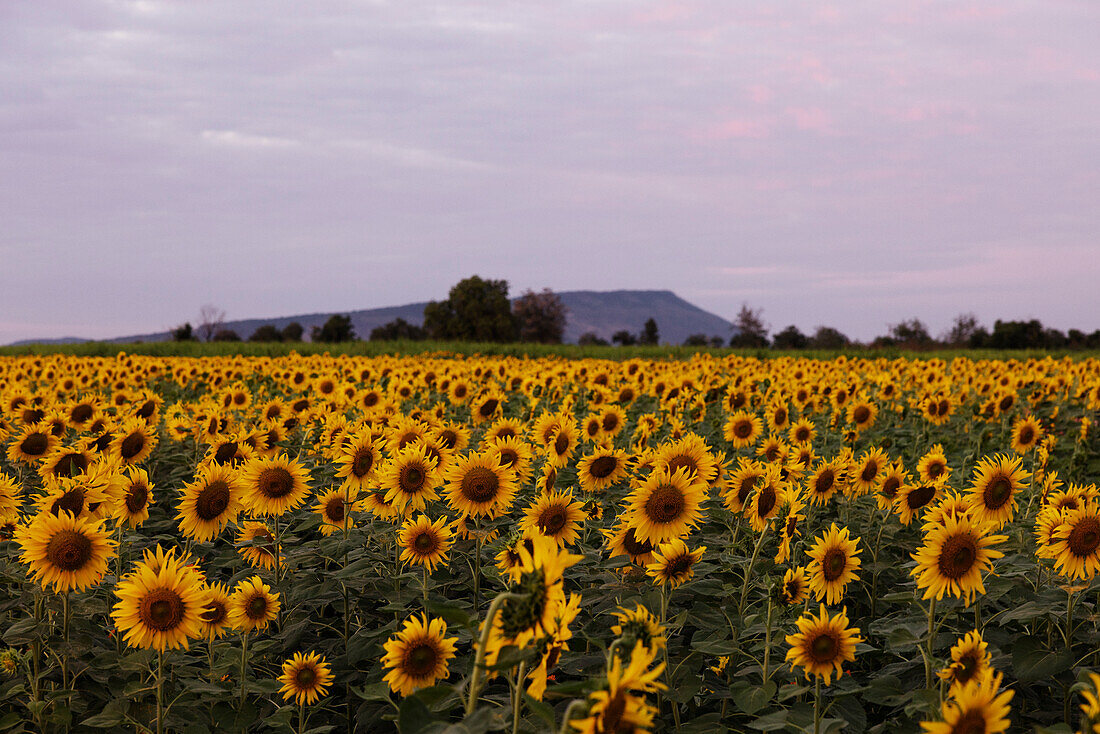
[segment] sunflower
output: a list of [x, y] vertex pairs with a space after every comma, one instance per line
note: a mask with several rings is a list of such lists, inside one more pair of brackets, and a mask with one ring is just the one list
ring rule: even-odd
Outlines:
[[946, 593], [963, 598], [967, 607], [971, 604], [976, 593], [985, 593], [981, 572], [992, 570], [992, 560], [1002, 557], [1003, 553], [987, 547], [1007, 540], [1007, 536], [989, 535], [990, 524], [964, 517], [945, 517], [943, 525], [931, 529], [926, 533], [923, 544], [912, 557], [918, 564], [909, 574], [917, 577], [917, 587], [925, 590], [924, 599], [934, 598], [938, 600]]
[[345, 478], [347, 484], [361, 490], [375, 479], [376, 472], [380, 459], [380, 453], [368, 430], [354, 436], [347, 442], [343, 443], [335, 459], [335, 463], [338, 468], [335, 476]]
[[707, 487], [696, 474], [689, 474], [687, 468], [681, 467], [672, 474], [666, 469], [657, 469], [625, 499], [628, 505], [624, 518], [634, 528], [636, 537], [656, 545], [671, 539], [686, 536], [702, 518], [701, 505], [707, 497]]
[[17, 483], [15, 479], [0, 471], [0, 514], [7, 515], [16, 513], [22, 504], [21, 489], [21, 485]]
[[524, 484], [529, 480], [531, 473], [531, 466], [534, 454], [530, 446], [524, 441], [517, 437], [494, 438], [485, 445], [485, 452], [491, 458], [495, 458], [501, 466], [511, 469], [515, 475], [517, 482]]
[[1043, 436], [1043, 430], [1036, 417], [1030, 416], [1018, 419], [1013, 423], [1012, 430], [1011, 448], [1017, 453], [1023, 455], [1036, 446]]
[[400, 556], [402, 561], [422, 566], [431, 574], [437, 563], [445, 563], [452, 543], [452, 533], [445, 517], [440, 517], [433, 523], [426, 515], [420, 514], [415, 519], [411, 518], [405, 522], [398, 535], [398, 544], [403, 549]]
[[564, 603], [563, 578], [565, 569], [580, 561], [582, 557], [565, 552], [556, 542], [544, 536], [530, 536], [515, 545], [519, 562], [506, 572], [511, 581], [507, 590], [514, 596], [505, 601], [495, 622], [493, 649], [499, 651], [501, 643], [522, 647], [539, 633], [546, 633], [552, 629], [554, 615], [560, 603]]
[[1100, 568], [1100, 512], [1095, 503], [1091, 502], [1080, 508], [1066, 512], [1060, 525], [1053, 531], [1051, 541], [1045, 552], [1047, 556], [1055, 560], [1055, 567], [1061, 575], [1073, 578], [1092, 578]]
[[579, 613], [581, 598], [580, 594], [572, 593], [567, 601], [559, 602], [551, 627], [546, 631], [547, 635], [539, 641], [537, 658], [540, 662], [527, 677], [530, 682], [526, 690], [528, 695], [538, 700], [542, 700], [546, 687], [549, 670], [557, 665], [562, 653], [569, 650], [568, 642], [572, 639], [573, 635], [569, 627]]
[[276, 680], [283, 684], [280, 691], [286, 701], [293, 700], [300, 705], [310, 705], [326, 695], [334, 677], [323, 656], [311, 651], [308, 656], [296, 651], [293, 656], [282, 664], [282, 674]]
[[770, 525], [770, 520], [777, 516], [781, 507], [787, 500], [787, 491], [778, 469], [773, 466], [769, 466], [762, 481], [753, 496], [750, 503], [743, 512], [747, 515], [754, 530], [762, 534]]
[[289, 459], [284, 453], [272, 458], [261, 458], [249, 460], [241, 469], [241, 481], [244, 486], [243, 501], [253, 515], [280, 516], [300, 506], [308, 496], [310, 489], [308, 472], [304, 466], [297, 461]]
[[137, 569], [120, 580], [114, 592], [121, 599], [114, 607], [111, 615], [129, 646], [162, 651], [166, 649], [188, 648], [189, 639], [201, 637], [203, 631], [201, 617], [209, 603], [210, 596], [199, 574], [191, 566], [186, 566], [172, 553], [165, 555], [156, 569], [144, 563], [139, 563]]
[[109, 505], [109, 497], [106, 491], [106, 482], [87, 481], [82, 479], [61, 479], [46, 487], [46, 493], [34, 500], [40, 511], [56, 515], [66, 511], [77, 518], [87, 516], [97, 520], [102, 519], [107, 513], [107, 509], [112, 509]]
[[509, 469], [500, 465], [499, 460], [487, 453], [458, 456], [445, 472], [445, 494], [451, 507], [464, 515], [478, 517], [483, 516], [494, 517], [510, 508], [517, 490], [514, 473]]
[[814, 592], [815, 598], [819, 602], [824, 598], [827, 604], [834, 605], [843, 599], [846, 585], [857, 578], [857, 571], [861, 564], [858, 546], [859, 538], [850, 538], [848, 528], [839, 529], [833, 522], [828, 531], [816, 538], [812, 547], [806, 552], [812, 561], [806, 566], [809, 577], [809, 589]]
[[1008, 717], [1010, 710], [1009, 702], [1015, 694], [1013, 690], [1000, 691], [1002, 676], [990, 671], [971, 680], [956, 691], [953, 697], [944, 702], [941, 708], [943, 722], [920, 722], [925, 734], [961, 734], [979, 731], [983, 734], [999, 734], [1007, 730], [1011, 723]]
[[630, 665], [625, 665], [622, 657], [615, 655], [607, 674], [607, 682], [604, 689], [593, 692], [589, 697], [588, 715], [584, 718], [570, 721], [570, 725], [581, 734], [600, 734], [618, 732], [637, 734], [650, 731], [653, 726], [657, 710], [646, 702], [644, 698], [633, 694], [632, 691], [654, 692], [667, 689], [659, 680], [666, 663], [661, 663], [650, 669], [650, 665], [655, 661], [656, 650], [647, 650], [639, 641], [630, 655]]
[[866, 451], [854, 465], [849, 476], [850, 481], [847, 488], [852, 497], [858, 497], [875, 489], [882, 480], [884, 468], [890, 463], [889, 457], [881, 449], [873, 448]]
[[401, 450], [386, 463], [381, 473], [381, 486], [386, 490], [385, 499], [404, 512], [411, 510], [423, 511], [427, 502], [438, 498], [436, 461], [427, 454], [425, 446], [420, 443], [415, 443]]
[[556, 541], [559, 546], [571, 545], [579, 536], [578, 530], [586, 515], [583, 502], [576, 500], [570, 490], [541, 493], [525, 511], [525, 515], [519, 526], [525, 534], [546, 536]]
[[706, 546], [701, 546], [692, 552], [683, 540], [674, 539], [666, 543], [659, 545], [654, 552], [654, 560], [646, 566], [646, 573], [659, 585], [663, 586], [667, 584], [671, 590], [691, 579], [694, 575], [694, 565], [699, 561], [706, 550]]
[[206, 588], [208, 599], [206, 606], [200, 615], [201, 636], [209, 641], [222, 637], [229, 631], [229, 620], [230, 598], [228, 590], [224, 583], [214, 583], [208, 583]]
[[904, 484], [898, 491], [894, 509], [903, 525], [909, 525], [922, 509], [930, 506], [939, 498], [942, 489], [939, 485], [916, 484]]
[[621, 607], [611, 614], [618, 620], [611, 628], [612, 634], [621, 639], [623, 646], [618, 650], [633, 649], [639, 641], [647, 651], [652, 651], [664, 649], [666, 645], [666, 631], [657, 618], [644, 606], [637, 603], [635, 609], [631, 610]]
[[650, 542], [638, 539], [634, 528], [621, 520], [613, 529], [603, 531], [611, 556], [625, 555], [630, 558], [631, 562], [638, 565], [645, 566], [652, 562], [653, 558], [654, 547]]
[[446, 638], [447, 624], [442, 618], [429, 619], [425, 614], [419, 618], [415, 616], [405, 621], [403, 628], [384, 644], [385, 654], [381, 662], [388, 671], [384, 678], [392, 691], [402, 696], [410, 695], [420, 688], [431, 686], [449, 675], [449, 661], [455, 656], [457, 637]]
[[604, 490], [620, 481], [627, 473], [627, 456], [624, 451], [612, 448], [599, 448], [593, 453], [582, 458], [578, 463], [577, 468], [578, 480], [585, 492], [592, 492]]
[[115, 555], [115, 543], [102, 528], [102, 523], [87, 517], [76, 517], [63, 510], [60, 514], [40, 513], [29, 524], [18, 529], [15, 538], [23, 550], [20, 560], [29, 567], [29, 574], [44, 587], [52, 585], [56, 593], [85, 589], [100, 582], [107, 569], [109, 559]]
[[944, 484], [951, 474], [942, 444], [935, 444], [919, 461], [917, 465], [917, 471], [922, 481], [927, 484]]
[[764, 440], [756, 450], [756, 454], [769, 463], [781, 463], [785, 462], [789, 451], [789, 446], [784, 442], [774, 436], [770, 436]]
[[626, 414], [621, 407], [615, 404], [611, 404], [606, 406], [601, 410], [599, 415], [601, 430], [604, 437], [613, 438], [619, 434], [624, 428], [626, 421]]
[[804, 567], [800, 566], [786, 571], [783, 578], [779, 595], [784, 604], [792, 607], [805, 601], [808, 595], [808, 582], [806, 576], [806, 571]]
[[[526, 432], [526, 427], [522, 421], [511, 418], [501, 418], [494, 422], [485, 432], [485, 441], [491, 441], [498, 438], [522, 438]], [[469, 442], [469, 431], [458, 424], [449, 424], [451, 428], [455, 432], [456, 442], [452, 447], [456, 450], [464, 450]]]
[[120, 523], [125, 522], [134, 530], [149, 518], [149, 506], [154, 502], [152, 490], [154, 486], [150, 481], [146, 471], [137, 467], [131, 466], [125, 471], [124, 492], [122, 501], [118, 502], [115, 516]]
[[46, 456], [38, 468], [38, 472], [44, 481], [48, 482], [63, 478], [71, 478], [81, 475], [93, 462], [93, 455], [84, 448], [70, 447], [59, 447]]
[[[271, 530], [266, 523], [257, 521], [245, 521], [240, 524], [235, 542], [239, 553], [249, 565], [255, 568], [271, 569], [275, 568], [276, 558], [276, 550], [275, 537]], [[281, 559], [284, 567], [286, 559]]]
[[922, 527], [926, 531], [935, 525], [942, 525], [946, 518], [974, 517], [969, 500], [957, 492], [949, 491], [937, 502], [927, 510], [923, 518]]
[[974, 478], [967, 494], [973, 514], [980, 520], [992, 522], [999, 528], [1012, 519], [1017, 504], [1016, 495], [1030, 478], [1030, 474], [1022, 469], [1022, 458], [1012, 458], [1002, 455], [997, 455], [991, 458], [987, 457], [982, 459], [974, 470]]
[[558, 468], [565, 466], [572, 456], [579, 442], [579, 436], [575, 425], [571, 422], [564, 422], [557, 426], [547, 446], [548, 462]]
[[264, 583], [258, 575], [238, 582], [230, 599], [229, 621], [234, 628], [246, 633], [255, 630], [263, 630], [277, 618], [280, 607], [279, 594], [271, 592], [270, 586]]
[[798, 522], [806, 520], [806, 516], [801, 513], [805, 506], [797, 492], [790, 492], [787, 497], [785, 507], [786, 512], [780, 524], [778, 550], [774, 559], [774, 563], [786, 563], [790, 555], [790, 546], [794, 538], [801, 536]]
[[724, 438], [730, 442], [734, 449], [738, 449], [753, 446], [759, 439], [763, 431], [763, 425], [761, 419], [756, 415], [742, 410], [735, 413], [726, 421], [723, 431]]
[[498, 417], [502, 414], [503, 404], [506, 402], [504, 394], [496, 390], [491, 390], [484, 393], [472, 402], [470, 406], [471, 416], [474, 425], [480, 424]]
[[764, 412], [771, 434], [775, 435], [782, 431], [790, 425], [790, 415], [788, 407], [784, 401], [772, 403]]
[[118, 430], [108, 449], [111, 455], [118, 459], [124, 465], [134, 465], [142, 463], [151, 453], [157, 444], [157, 438], [155, 433], [150, 431], [149, 427], [143, 420], [132, 418], [125, 421]]
[[8, 447], [6, 453], [9, 461], [14, 462], [19, 461], [31, 465], [50, 454], [57, 446], [60, 441], [45, 427], [32, 425], [25, 426]]
[[908, 476], [901, 461], [899, 460], [890, 464], [883, 470], [882, 481], [874, 493], [878, 508], [888, 513], [893, 509], [898, 497], [898, 492], [908, 481]]
[[228, 523], [235, 520], [242, 507], [243, 485], [236, 470], [226, 466], [210, 465], [200, 469], [195, 481], [183, 487], [177, 515], [180, 532], [186, 536], [202, 542], [210, 541], [220, 533]]
[[321, 522], [319, 529], [324, 537], [353, 526], [350, 513], [362, 509], [361, 502], [357, 501], [357, 491], [353, 488], [345, 484], [338, 488], [334, 487], [318, 496], [314, 511], [320, 518]]
[[859, 399], [849, 404], [847, 410], [846, 416], [849, 423], [854, 424], [856, 431], [862, 431], [871, 427], [876, 420], [878, 409], [875, 404], [867, 400]]
[[656, 469], [664, 469], [671, 475], [681, 468], [686, 468], [690, 474], [697, 475], [700, 480], [709, 484], [717, 478], [717, 461], [708, 448], [704, 439], [694, 434], [688, 434], [658, 450], [654, 459], [654, 465]]
[[950, 691], [952, 695], [957, 694], [963, 686], [972, 680], [980, 678], [988, 672], [992, 671], [991, 661], [992, 657], [987, 649], [987, 645], [979, 631], [975, 630], [968, 633], [957, 641], [950, 652], [952, 662], [948, 666], [937, 673], [938, 677], [944, 681], [950, 683]]
[[844, 611], [830, 617], [823, 603], [817, 616], [806, 612], [796, 622], [799, 632], [785, 637], [790, 648], [786, 656], [793, 670], [796, 665], [803, 668], [807, 679], [816, 676], [822, 679], [826, 685], [830, 685], [833, 673], [841, 676], [843, 663], [855, 661], [856, 646], [864, 640], [859, 636], [860, 628], [849, 627], [849, 619]]

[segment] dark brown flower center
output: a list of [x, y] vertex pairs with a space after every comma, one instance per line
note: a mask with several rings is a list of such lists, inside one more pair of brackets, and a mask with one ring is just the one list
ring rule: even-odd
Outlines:
[[462, 478], [460, 488], [461, 495], [472, 503], [485, 503], [491, 501], [497, 497], [499, 490], [499, 477], [488, 467], [476, 466], [467, 471]]
[[255, 621], [261, 620], [266, 616], [268, 609], [268, 601], [265, 595], [256, 591], [247, 602], [245, 606], [245, 611], [246, 615], [250, 620]]
[[893, 499], [896, 495], [901, 486], [901, 481], [897, 476], [892, 476], [887, 478], [884, 482], [881, 490], [881, 494], [888, 499]]
[[325, 505], [325, 515], [330, 522], [337, 524], [343, 523], [345, 516], [344, 497], [336, 495], [329, 498]]
[[733, 432], [738, 439], [747, 439], [752, 433], [752, 425], [750, 421], [746, 420], [740, 420], [734, 425]]
[[93, 407], [85, 402], [74, 407], [70, 413], [70, 420], [77, 425], [82, 424], [91, 418], [93, 414]]
[[141, 453], [145, 447], [146, 443], [145, 437], [140, 433], [136, 432], [127, 436], [120, 444], [120, 454], [124, 460], [129, 460], [135, 457]]
[[55, 465], [53, 472], [55, 476], [62, 477], [71, 477], [84, 471], [88, 465], [88, 460], [82, 453], [69, 453], [61, 457]]
[[941, 476], [945, 470], [946, 466], [941, 460], [936, 459], [932, 461], [927, 465], [926, 470], [927, 473], [930, 478], [935, 479]]
[[431, 643], [426, 641], [409, 647], [406, 651], [403, 667], [407, 675], [414, 678], [422, 678], [431, 675], [436, 669], [439, 659], [439, 653]]
[[840, 651], [840, 641], [834, 632], [828, 631], [820, 634], [814, 638], [809, 646], [808, 651], [815, 663], [822, 664], [828, 664], [834, 662]]
[[138, 614], [141, 621], [144, 625], [155, 630], [162, 632], [174, 629], [182, 620], [185, 612], [183, 600], [173, 589], [159, 588], [152, 591], [141, 600]]
[[221, 444], [217, 449], [213, 458], [214, 462], [220, 465], [228, 464], [238, 452], [238, 444], [234, 441], [229, 441]]
[[210, 521], [218, 518], [226, 511], [231, 499], [229, 485], [223, 480], [218, 479], [212, 482], [202, 489], [196, 499], [195, 510], [200, 519], [204, 521]]
[[135, 514], [143, 510], [147, 503], [149, 492], [148, 488], [144, 483], [136, 482], [129, 487], [125, 496], [125, 502], [128, 513]]
[[592, 476], [598, 479], [603, 479], [608, 477], [614, 472], [618, 465], [616, 457], [604, 455], [597, 458], [591, 462], [589, 469]]
[[559, 432], [554, 442], [553, 446], [555, 454], [562, 455], [569, 449], [569, 439], [563, 432]]
[[49, 445], [48, 439], [46, 433], [42, 432], [34, 432], [25, 437], [20, 446], [20, 451], [24, 454], [30, 456], [39, 456], [45, 453]]
[[836, 479], [835, 472], [831, 469], [825, 469], [819, 473], [815, 480], [814, 492], [818, 494], [825, 494], [833, 488]]
[[439, 547], [439, 540], [434, 532], [430, 530], [426, 530], [417, 534], [413, 541], [413, 549], [420, 555], [430, 555], [436, 552]]
[[654, 489], [647, 501], [644, 508], [646, 516], [650, 521], [657, 523], [669, 523], [680, 519], [685, 509], [685, 498], [680, 489], [672, 485], [661, 485]]
[[299, 688], [307, 689], [311, 688], [317, 678], [317, 674], [313, 667], [308, 665], [299, 669], [295, 675], [295, 682]]
[[977, 559], [978, 549], [977, 543], [974, 537], [968, 533], [950, 536], [942, 545], [938, 559], [938, 566], [940, 574], [949, 579], [955, 580], [967, 574], [974, 566]]
[[841, 577], [847, 566], [848, 559], [846, 553], [842, 550], [838, 548], [830, 548], [823, 558], [821, 564], [823, 576], [827, 582], [832, 582]]
[[352, 472], [357, 478], [361, 478], [365, 476], [371, 471], [374, 461], [374, 457], [373, 452], [368, 448], [365, 447], [358, 449], [353, 459], [351, 468]]
[[1034, 430], [1029, 426], [1023, 426], [1019, 433], [1019, 442], [1021, 445], [1028, 446], [1034, 441]]
[[261, 494], [270, 499], [277, 499], [289, 495], [294, 489], [294, 477], [288, 470], [282, 467], [271, 467], [263, 470], [258, 477], [257, 486]]
[[921, 486], [909, 492], [906, 498], [906, 502], [910, 510], [915, 510], [925, 506], [934, 498], [936, 489], [932, 486]]
[[951, 734], [987, 734], [986, 716], [981, 709], [970, 709], [961, 715], [954, 724], [951, 730]]
[[643, 556], [652, 552], [653, 548], [652, 544], [648, 541], [639, 541], [636, 536], [633, 528], [628, 528], [624, 534], [623, 539], [623, 548], [632, 556]]
[[227, 617], [228, 611], [226, 606], [221, 600], [212, 600], [200, 614], [200, 619], [205, 623], [209, 625], [219, 625], [223, 623]]
[[757, 513], [760, 518], [766, 518], [775, 507], [777, 499], [775, 488], [770, 483], [760, 490], [757, 503]]
[[1010, 501], [1012, 497], [1012, 484], [1009, 478], [1002, 474], [997, 474], [988, 482], [983, 493], [983, 499], [986, 507], [993, 510], [999, 509]]
[[1100, 545], [1100, 521], [1092, 517], [1088, 517], [1079, 521], [1073, 528], [1068, 539], [1068, 545], [1070, 550], [1075, 556], [1084, 557], [1095, 553]]
[[873, 461], [869, 461], [863, 468], [860, 475], [862, 481], [867, 482], [872, 482], [878, 474], [879, 468], [877, 463]]
[[483, 417], [489, 417], [496, 411], [499, 404], [498, 400], [494, 398], [484, 400], [479, 409], [479, 414]]
[[694, 558], [689, 552], [667, 561], [665, 576], [671, 580], [678, 580], [686, 576], [691, 569], [694, 563]]
[[457, 445], [458, 435], [453, 429], [444, 429], [439, 435], [439, 441], [442, 446], [447, 449], [452, 449]]
[[66, 529], [55, 533], [48, 543], [46, 550], [46, 557], [50, 564], [66, 572], [72, 572], [81, 569], [92, 559], [93, 547], [91, 539], [78, 531]]
[[559, 504], [553, 504], [542, 510], [538, 517], [537, 524], [540, 530], [544, 535], [551, 536], [555, 536], [565, 528], [568, 520], [566, 508]]
[[871, 411], [866, 405], [858, 405], [853, 412], [853, 418], [857, 424], [861, 424], [869, 420]]
[[66, 492], [55, 500], [51, 508], [51, 513], [58, 516], [62, 510], [69, 512], [75, 516], [81, 515], [85, 507], [86, 496], [83, 490], [79, 488], [75, 488]]

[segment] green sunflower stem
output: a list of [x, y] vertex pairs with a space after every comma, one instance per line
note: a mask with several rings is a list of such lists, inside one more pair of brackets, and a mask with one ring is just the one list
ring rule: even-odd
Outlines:
[[158, 658], [156, 680], [156, 730], [157, 734], [163, 734], [164, 709], [163, 704], [164, 657], [164, 652], [162, 648], [158, 652]]
[[770, 678], [770, 672], [769, 668], [771, 647], [771, 637], [773, 614], [774, 605], [769, 594], [766, 622], [765, 643], [762, 674], [765, 686]]
[[240, 664], [240, 701], [239, 710], [243, 711], [246, 700], [246, 681], [248, 654], [248, 631], [244, 631], [241, 636], [242, 642]]
[[566, 734], [571, 731], [569, 721], [570, 723], [573, 713], [584, 707], [587, 703], [582, 699], [575, 699], [570, 702], [565, 711], [563, 717], [562, 722], [558, 730], [558, 734]]
[[924, 657], [925, 669], [926, 689], [932, 688], [932, 661], [935, 631], [934, 623], [936, 604], [936, 599], [934, 596], [930, 601], [928, 616], [928, 631], [926, 643], [926, 654]]
[[482, 536], [480, 526], [480, 521], [475, 519], [474, 525], [475, 531], [474, 569], [473, 574], [474, 608], [475, 616], [480, 607], [481, 585], [481, 566], [482, 544]]
[[760, 535], [757, 542], [745, 573], [743, 588], [738, 607], [738, 613], [739, 619], [743, 614], [744, 608], [748, 593], [754, 565], [760, 551], [770, 525], [769, 523]]
[[520, 714], [522, 705], [523, 685], [524, 677], [526, 674], [526, 660], [519, 664], [514, 688], [514, 692], [512, 726], [512, 734], [517, 734]]
[[63, 636], [64, 648], [62, 652], [62, 689], [68, 689], [69, 636], [70, 616], [70, 605], [69, 592], [65, 591], [62, 596], [62, 614]]
[[466, 708], [466, 716], [470, 715], [475, 708], [479, 687], [481, 670], [484, 666], [486, 651], [496, 615], [504, 604], [508, 601], [513, 600], [517, 601], [523, 599], [523, 595], [506, 592], [502, 592], [495, 597], [488, 610], [484, 621], [472, 670], [470, 675], [469, 692]]
[[299, 704], [299, 711], [298, 734], [302, 734], [305, 730], [305, 704], [303, 700]]
[[815, 679], [814, 700], [814, 734], [820, 734], [821, 714], [821, 679], [818, 675]]
[[1066, 648], [1072, 660], [1072, 647], [1073, 617], [1075, 596], [1073, 590], [1067, 592], [1067, 609], [1066, 622], [1064, 636]]
[[426, 614], [428, 611], [428, 602], [429, 574], [427, 565], [426, 564], [422, 566], [422, 579], [423, 601], [423, 606]]

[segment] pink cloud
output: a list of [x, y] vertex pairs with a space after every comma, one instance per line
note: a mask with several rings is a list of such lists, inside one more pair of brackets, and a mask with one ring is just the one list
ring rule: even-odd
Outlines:
[[765, 104], [771, 101], [774, 97], [774, 93], [770, 87], [760, 84], [755, 84], [748, 87], [749, 96], [754, 103], [761, 104]]
[[737, 117], [725, 120], [705, 128], [695, 136], [700, 140], [709, 141], [741, 138], [760, 139], [769, 137], [771, 133], [770, 126], [766, 120], [759, 118], [751, 118]]
[[816, 107], [805, 108], [799, 107], [787, 108], [787, 112], [793, 119], [797, 129], [824, 133], [832, 131], [832, 116], [823, 109]]

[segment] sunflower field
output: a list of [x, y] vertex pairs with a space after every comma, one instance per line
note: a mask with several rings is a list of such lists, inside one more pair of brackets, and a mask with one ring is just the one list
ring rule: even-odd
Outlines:
[[54, 355], [0, 357], [0, 731], [269, 732], [815, 732], [1100, 732], [1100, 495], [1094, 419], [1100, 404], [1100, 360], [820, 359], [726, 355], [626, 361], [474, 355], [209, 357], [119, 355], [113, 358]]

